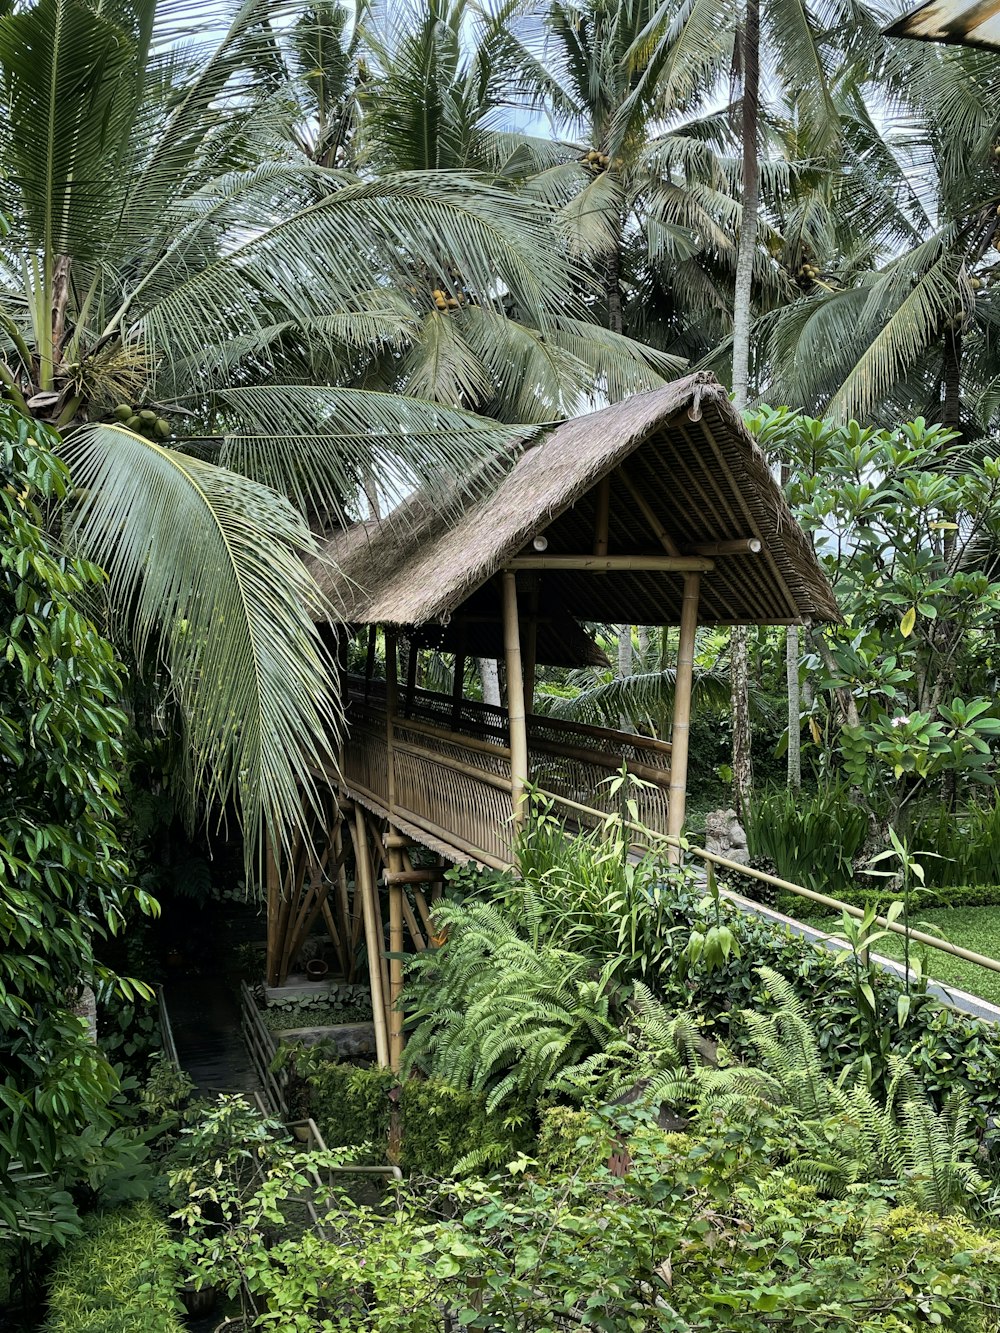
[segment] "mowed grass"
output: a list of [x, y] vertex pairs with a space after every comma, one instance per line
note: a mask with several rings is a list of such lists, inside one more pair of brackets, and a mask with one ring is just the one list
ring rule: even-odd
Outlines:
[[[926, 933], [937, 933], [950, 942], [1000, 962], [1000, 906], [922, 909], [918, 906], [912, 911], [911, 922], [915, 929], [932, 928]], [[926, 974], [945, 985], [951, 985], [1000, 1006], [1000, 974], [932, 948], [911, 942], [911, 955], [921, 958]], [[902, 960], [904, 949], [902, 936], [888, 935], [880, 939], [875, 946], [875, 953]], [[839, 917], [809, 917], [809, 923], [831, 934], [837, 934]]]

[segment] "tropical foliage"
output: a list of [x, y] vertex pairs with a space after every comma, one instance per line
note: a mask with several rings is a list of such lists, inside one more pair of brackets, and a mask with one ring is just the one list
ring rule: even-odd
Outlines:
[[[69, 1189], [87, 1182], [96, 1188], [113, 1155], [117, 1076], [77, 1008], [88, 991], [129, 998], [150, 993], [139, 983], [112, 978], [94, 960], [101, 940], [122, 927], [134, 904], [120, 847], [118, 785], [126, 718], [120, 707], [121, 676], [112, 648], [80, 608], [86, 596], [101, 584], [99, 571], [83, 561], [64, 559], [48, 540], [42, 525], [45, 508], [60, 501], [69, 485], [65, 471], [52, 455], [53, 434], [0, 404], [0, 929], [0, 1101], [0, 1234], [47, 1236], [71, 1230], [77, 1214]], [[138, 891], [140, 910], [155, 911], [156, 904]]]

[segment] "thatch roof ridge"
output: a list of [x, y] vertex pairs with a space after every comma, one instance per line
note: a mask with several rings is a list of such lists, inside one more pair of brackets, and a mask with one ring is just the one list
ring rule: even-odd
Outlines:
[[330, 564], [319, 574], [324, 590], [348, 622], [414, 625], [448, 618], [471, 592], [486, 582], [516, 553], [659, 431], [666, 447], [673, 422], [697, 400], [713, 422], [715, 444], [740, 479], [740, 501], [747, 516], [769, 539], [779, 538], [780, 552], [768, 556], [777, 580], [794, 603], [788, 615], [837, 618], [835, 602], [808, 541], [794, 519], [760, 449], [745, 428], [722, 386], [708, 373], [695, 373], [658, 389], [564, 423], [538, 442], [527, 446], [504, 476], [454, 520], [419, 496], [411, 498], [384, 520], [359, 524], [329, 540], [322, 554]]

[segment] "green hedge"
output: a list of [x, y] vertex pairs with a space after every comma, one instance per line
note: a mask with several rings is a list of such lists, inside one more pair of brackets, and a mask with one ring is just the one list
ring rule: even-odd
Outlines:
[[330, 1148], [371, 1143], [376, 1156], [384, 1160], [389, 1134], [394, 1089], [398, 1088], [397, 1104], [401, 1144], [399, 1164], [407, 1172], [437, 1177], [449, 1175], [460, 1165], [467, 1169], [502, 1164], [533, 1144], [532, 1117], [528, 1108], [510, 1110], [504, 1117], [487, 1114], [484, 1095], [457, 1089], [436, 1080], [409, 1079], [400, 1084], [392, 1071], [332, 1063], [311, 1074], [310, 1111]]
[[[926, 888], [914, 893], [911, 917], [926, 909], [991, 906], [1000, 905], [1000, 885], [978, 885], [974, 884]], [[868, 889], [853, 887], [827, 890], [835, 897], [848, 904], [864, 908], [870, 905], [883, 909], [901, 895], [898, 891], [894, 892], [881, 888]], [[795, 895], [778, 893], [778, 910], [792, 916], [801, 916], [803, 911], [814, 912], [818, 907]], [[742, 882], [737, 888], [742, 892]]]
[[169, 1235], [166, 1225], [150, 1204], [141, 1203], [88, 1219], [84, 1234], [69, 1246], [55, 1266], [48, 1298], [49, 1310], [44, 1333], [182, 1333], [185, 1327], [175, 1295], [176, 1273], [169, 1252]]

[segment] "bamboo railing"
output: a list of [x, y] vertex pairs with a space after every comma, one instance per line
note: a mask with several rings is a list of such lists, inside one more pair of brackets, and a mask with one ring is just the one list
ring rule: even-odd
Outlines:
[[[511, 760], [506, 709], [423, 690], [417, 690], [401, 703], [392, 723], [393, 807], [398, 816], [472, 857], [491, 865], [509, 864], [511, 852]], [[667, 743], [623, 732], [532, 714], [527, 717], [529, 776], [534, 787], [577, 803], [586, 811], [577, 821], [591, 826], [620, 807], [609, 782], [624, 766], [639, 782], [629, 795], [637, 801], [639, 818], [655, 832], [666, 833], [671, 746]], [[384, 681], [350, 680], [348, 716], [349, 739], [345, 748], [344, 773], [348, 788], [373, 805], [389, 808], [388, 732]]]

